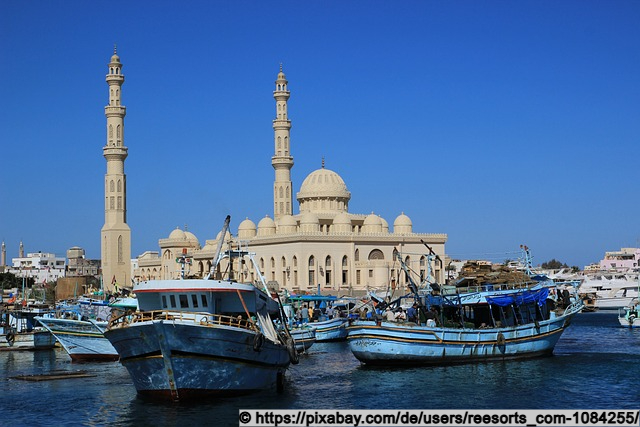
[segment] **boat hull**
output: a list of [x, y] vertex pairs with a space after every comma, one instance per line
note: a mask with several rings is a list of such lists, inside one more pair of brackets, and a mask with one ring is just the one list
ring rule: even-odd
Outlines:
[[363, 363], [375, 365], [439, 365], [485, 361], [526, 358], [550, 355], [564, 330], [570, 323], [572, 315], [566, 315], [534, 324], [503, 328], [481, 329], [465, 329], [432, 327], [384, 322], [378, 325], [374, 322], [366, 321], [356, 321], [348, 329], [348, 340], [350, 348], [355, 357]]
[[222, 325], [204, 326], [188, 322], [153, 320], [105, 331], [105, 335], [120, 354], [120, 361], [127, 369], [140, 396], [173, 401], [200, 399], [210, 396], [229, 396], [245, 394], [279, 385], [290, 362], [290, 357], [286, 347], [264, 338], [257, 347], [256, 333], [246, 329]]
[[337, 341], [344, 341], [347, 337], [347, 330], [348, 318], [335, 318], [324, 321], [311, 323], [310, 325], [316, 330], [316, 342]]
[[93, 323], [79, 320], [39, 317], [37, 319], [41, 325], [47, 329], [57, 340], [69, 355], [73, 361], [114, 361], [118, 360], [119, 356], [116, 350], [110, 342], [105, 338], [101, 329]]
[[316, 340], [316, 333], [315, 328], [309, 327], [302, 327], [300, 328], [295, 328], [290, 330], [290, 334], [294, 341], [296, 350], [299, 352], [303, 352], [310, 348]]
[[29, 332], [17, 332], [10, 336], [6, 333], [0, 334], [0, 350], [43, 350], [55, 348], [56, 341], [55, 337], [47, 330], [34, 330]]

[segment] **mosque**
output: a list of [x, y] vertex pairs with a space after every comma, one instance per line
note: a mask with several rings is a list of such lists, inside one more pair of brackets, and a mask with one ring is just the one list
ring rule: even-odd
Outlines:
[[[131, 279], [136, 282], [151, 279], [168, 279], [180, 277], [182, 267], [176, 259], [185, 253], [189, 258], [186, 275], [203, 278], [210, 270], [220, 239], [224, 248], [229, 246], [246, 248], [254, 254], [261, 272], [271, 288], [288, 290], [295, 293], [320, 291], [324, 294], [360, 295], [370, 290], [404, 289], [408, 280], [394, 253], [394, 249], [412, 272], [414, 279], [431, 279], [443, 284], [445, 266], [434, 255], [445, 261], [446, 234], [414, 233], [411, 219], [401, 211], [395, 219], [392, 230], [385, 219], [375, 214], [351, 214], [348, 209], [351, 193], [339, 174], [323, 166], [307, 175], [296, 195], [300, 213], [294, 213], [294, 185], [291, 179], [291, 170], [294, 164], [292, 153], [294, 146], [290, 139], [291, 127], [287, 105], [290, 95], [287, 80], [281, 66], [275, 84], [276, 117], [273, 121], [274, 137], [274, 153], [270, 160], [275, 172], [273, 191], [273, 216], [266, 215], [256, 223], [248, 218], [239, 223], [236, 234], [228, 232], [205, 241], [203, 247], [194, 233], [177, 228], [159, 240], [159, 251], [146, 251], [134, 260]], [[104, 149], [107, 162], [105, 225], [103, 229], [103, 267], [121, 262], [130, 242], [129, 230], [126, 224], [126, 190], [124, 172], [125, 149], [124, 144], [124, 109], [119, 103], [120, 89], [125, 77], [121, 73], [122, 64], [114, 51], [107, 80], [112, 91], [110, 106], [105, 107], [108, 124], [108, 142]], [[231, 266], [239, 281], [258, 280], [250, 266], [240, 265]], [[112, 248], [109, 256], [113, 260], [105, 259], [105, 248]], [[217, 273], [229, 267], [222, 262]], [[105, 280], [113, 274], [104, 272]]]

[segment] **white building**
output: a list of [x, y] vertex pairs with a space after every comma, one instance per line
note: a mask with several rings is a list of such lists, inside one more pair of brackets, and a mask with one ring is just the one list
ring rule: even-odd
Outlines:
[[39, 284], [56, 281], [59, 277], [65, 277], [65, 257], [56, 257], [55, 254], [38, 252], [36, 253], [28, 253], [26, 257], [13, 258], [11, 268], [7, 271], [18, 277], [33, 278], [35, 282]]

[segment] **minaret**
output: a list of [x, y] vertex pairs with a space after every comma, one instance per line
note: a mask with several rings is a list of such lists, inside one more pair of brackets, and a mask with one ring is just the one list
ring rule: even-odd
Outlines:
[[127, 156], [128, 149], [124, 146], [124, 118], [126, 114], [126, 108], [121, 105], [121, 89], [124, 79], [122, 72], [122, 65], [114, 47], [114, 53], [109, 64], [109, 72], [105, 78], [109, 86], [109, 105], [105, 107], [105, 115], [107, 119], [107, 142], [103, 149], [103, 154], [107, 163], [107, 171], [105, 177], [105, 222], [101, 232], [101, 256], [103, 283], [104, 289], [108, 292], [113, 291], [116, 282], [119, 288], [130, 286], [131, 274], [131, 231], [126, 222], [126, 176], [124, 172], [124, 162]]
[[292, 215], [293, 209], [292, 204], [293, 196], [291, 177], [291, 169], [294, 163], [290, 151], [290, 136], [291, 122], [288, 118], [287, 109], [287, 102], [290, 96], [287, 86], [288, 83], [280, 65], [280, 71], [275, 82], [276, 86], [274, 93], [274, 97], [276, 101], [276, 118], [273, 122], [274, 134], [274, 155], [272, 158], [272, 165], [275, 170], [274, 193], [274, 219], [276, 220], [285, 215]]
[[24, 258], [24, 246], [22, 241], [20, 241], [19, 248], [19, 258]]
[[5, 265], [6, 267], [6, 246], [4, 241], [3, 240], [1, 247], [0, 262], [0, 266], [4, 267]]

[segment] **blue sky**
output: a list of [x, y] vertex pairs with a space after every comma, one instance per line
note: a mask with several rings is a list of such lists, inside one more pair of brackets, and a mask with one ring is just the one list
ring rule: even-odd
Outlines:
[[227, 214], [231, 214], [233, 232], [246, 216], [256, 222], [266, 215], [272, 216], [274, 83], [281, 62], [289, 82], [294, 191], [298, 192], [305, 177], [326, 162], [326, 167], [340, 174], [351, 192], [350, 213], [378, 213], [391, 224], [402, 211], [412, 219], [415, 232], [448, 233], [447, 252], [457, 258], [512, 258], [520, 243], [530, 246], [537, 264], [554, 258], [579, 267], [600, 259], [605, 251], [638, 245], [640, 201], [637, 192], [640, 128], [640, 1], [161, 1], [145, 2], [29, 1], [6, 0], [0, 3], [0, 77], [3, 87], [0, 109], [0, 238], [7, 244], [8, 258], [16, 257], [20, 240], [28, 252], [53, 252], [62, 256], [71, 245], [85, 247], [88, 258], [100, 258], [100, 230], [104, 222], [103, 193], [107, 86], [104, 75], [115, 43], [124, 68], [125, 142], [127, 148], [128, 222], [132, 230], [132, 256], [158, 249], [158, 240], [185, 223], [201, 242], [216, 236]]

